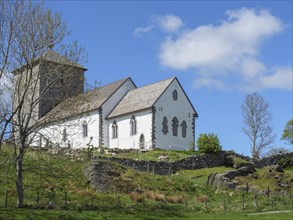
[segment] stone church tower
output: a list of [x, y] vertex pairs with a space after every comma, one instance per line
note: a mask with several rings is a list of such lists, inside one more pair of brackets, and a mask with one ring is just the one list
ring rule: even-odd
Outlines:
[[[75, 63], [73, 63], [66, 58], [52, 51], [48, 51], [43, 56], [36, 59], [33, 64], [28, 64], [12, 72], [15, 76], [15, 83], [14, 88], [15, 88], [13, 104], [14, 109], [23, 98], [24, 102], [24, 106], [22, 114], [31, 117], [30, 124], [33, 124], [45, 115], [57, 105], [64, 100], [73, 96], [75, 96], [84, 92], [84, 76], [85, 68]], [[27, 89], [27, 92], [23, 92]], [[32, 67], [28, 66], [32, 65]]]

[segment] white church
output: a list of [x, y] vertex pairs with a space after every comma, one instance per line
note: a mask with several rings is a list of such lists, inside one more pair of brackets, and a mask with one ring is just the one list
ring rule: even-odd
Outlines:
[[[38, 75], [39, 96], [40, 100], [35, 108], [32, 122], [37, 123], [41, 121], [42, 125], [35, 137], [34, 145], [43, 146], [50, 144], [62, 147], [82, 148], [90, 146], [96, 147], [149, 150], [154, 148], [184, 150], [188, 149], [194, 144], [195, 134], [195, 119], [199, 116], [177, 78], [171, 78], [138, 88], [130, 77], [105, 85], [88, 92], [84, 92], [84, 76], [85, 68], [77, 64], [73, 64], [55, 52], [49, 51], [35, 64], [33, 73]], [[61, 76], [57, 87], [49, 89], [44, 93], [43, 87], [56, 76]], [[16, 77], [22, 75], [21, 68], [14, 71]], [[66, 74], [70, 75], [70, 80], [66, 79]], [[52, 95], [59, 98], [50, 99]]]

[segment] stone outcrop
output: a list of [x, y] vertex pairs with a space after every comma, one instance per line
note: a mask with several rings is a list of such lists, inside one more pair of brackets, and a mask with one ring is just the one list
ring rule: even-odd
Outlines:
[[94, 161], [87, 166], [84, 171], [85, 175], [86, 175], [91, 186], [97, 191], [105, 193], [108, 192], [112, 192], [127, 193], [135, 190], [136, 187], [134, 185], [131, 180], [131, 179], [124, 178], [124, 173], [126, 172], [126, 168], [120, 165], [107, 161]]
[[234, 178], [238, 176], [246, 176], [249, 174], [253, 174], [255, 171], [256, 170], [252, 167], [245, 167], [245, 166], [235, 170], [233, 170], [227, 171], [223, 173], [213, 173], [209, 175], [207, 183], [208, 186], [225, 187], [235, 189], [237, 185], [237, 181], [234, 181]]
[[293, 162], [293, 152], [289, 153], [282, 153], [274, 155], [269, 157], [265, 157], [261, 159], [257, 160], [253, 160], [254, 163], [256, 167], [261, 168], [268, 166], [277, 164], [280, 160], [287, 158], [292, 160]]
[[271, 165], [270, 167], [269, 165], [269, 170], [270, 172], [274, 171], [283, 173], [284, 172], [283, 168], [279, 165]]

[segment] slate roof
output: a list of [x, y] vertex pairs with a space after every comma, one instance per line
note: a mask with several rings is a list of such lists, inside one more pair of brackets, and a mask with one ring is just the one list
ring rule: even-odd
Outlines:
[[100, 87], [96, 89], [65, 100], [59, 104], [49, 112], [41, 119], [42, 121], [47, 119], [49, 121], [57, 119], [62, 119], [83, 113], [91, 111], [97, 109], [103, 105], [128, 79], [132, 80], [129, 76], [128, 78], [123, 79], [104, 86]]
[[[47, 52], [43, 54], [43, 55], [36, 58], [35, 58], [34, 62], [37, 63], [42, 60], [44, 60], [61, 64], [65, 64], [66, 65], [76, 67], [84, 70], [88, 70], [86, 68], [78, 64], [71, 61], [67, 58], [64, 56], [57, 53], [53, 51], [47, 51]], [[12, 73], [16, 74], [23, 69], [25, 65], [24, 65], [12, 71]]]
[[43, 56], [36, 59], [36, 60], [43, 59], [47, 61], [49, 61], [63, 64], [72, 66], [86, 70], [87, 70], [86, 68], [76, 63], [71, 61], [67, 58], [66, 57], [59, 54], [53, 51], [47, 51]]
[[131, 89], [107, 117], [107, 118], [111, 118], [122, 115], [142, 110], [147, 109], [152, 107], [161, 95], [167, 88], [175, 78], [176, 77], [173, 77], [153, 84], [142, 87], [132, 90]]

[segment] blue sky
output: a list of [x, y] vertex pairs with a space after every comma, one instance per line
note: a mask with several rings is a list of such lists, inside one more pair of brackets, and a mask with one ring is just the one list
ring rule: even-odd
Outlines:
[[145, 1], [141, 2], [127, 1], [47, 1], [46, 6], [52, 8], [54, 12], [59, 12], [71, 31], [71, 35], [67, 40], [78, 40], [88, 53], [88, 62], [83, 65], [89, 69], [86, 73], [87, 80], [91, 82], [95, 80], [105, 84], [130, 76], [139, 87], [174, 76], [178, 78], [199, 114], [196, 124], [196, 139], [199, 133], [217, 133], [224, 149], [228, 150], [232, 149], [246, 155], [250, 155], [250, 151], [248, 139], [241, 131], [242, 121], [241, 106], [246, 95], [256, 91], [270, 102], [272, 112], [274, 116], [272, 125], [277, 136], [275, 147], [285, 147], [292, 150], [292, 146], [286, 145], [280, 138], [286, 122], [292, 118], [292, 83], [292, 1]]

